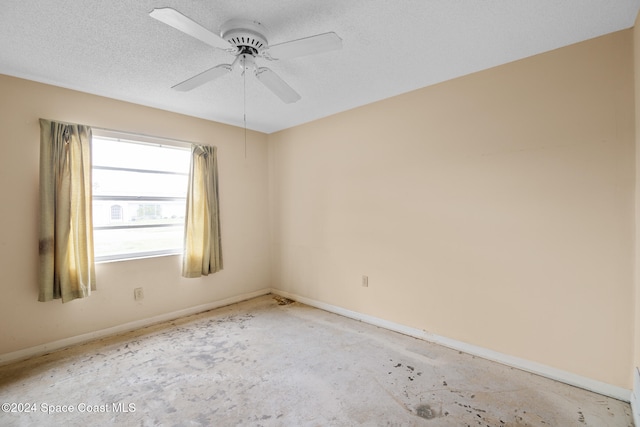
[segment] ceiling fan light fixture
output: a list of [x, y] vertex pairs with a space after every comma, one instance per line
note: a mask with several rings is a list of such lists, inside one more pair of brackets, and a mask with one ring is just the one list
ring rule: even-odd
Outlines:
[[233, 70], [240, 69], [242, 74], [248, 71], [255, 71], [257, 67], [255, 60], [255, 55], [249, 52], [250, 53], [243, 53], [238, 55], [232, 64]]

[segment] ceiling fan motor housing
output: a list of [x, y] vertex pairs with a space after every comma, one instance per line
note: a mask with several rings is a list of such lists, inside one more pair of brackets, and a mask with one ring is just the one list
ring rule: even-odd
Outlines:
[[238, 49], [238, 53], [243, 54], [248, 54], [255, 56], [268, 47], [268, 43], [266, 35], [266, 30], [263, 25], [256, 21], [237, 19], [231, 19], [221, 26], [221, 37], [232, 45]]

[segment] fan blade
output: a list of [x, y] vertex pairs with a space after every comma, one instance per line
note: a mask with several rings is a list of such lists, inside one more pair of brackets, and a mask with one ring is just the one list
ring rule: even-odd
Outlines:
[[225, 40], [208, 30], [189, 18], [172, 8], [155, 8], [148, 14], [153, 18], [170, 26], [207, 44], [211, 46], [225, 50], [233, 47]]
[[342, 48], [342, 39], [333, 32], [327, 33], [287, 42], [268, 47], [268, 55], [273, 59], [286, 59], [314, 54], [321, 53], [333, 50], [337, 50]]
[[288, 104], [293, 103], [301, 99], [301, 96], [274, 72], [270, 69], [265, 67], [260, 67], [255, 71], [256, 78], [261, 82], [284, 102]]
[[206, 83], [214, 80], [232, 71], [232, 66], [229, 64], [222, 64], [217, 66], [203, 72], [197, 75], [174, 86], [171, 88], [180, 91], [188, 91], [193, 89]]

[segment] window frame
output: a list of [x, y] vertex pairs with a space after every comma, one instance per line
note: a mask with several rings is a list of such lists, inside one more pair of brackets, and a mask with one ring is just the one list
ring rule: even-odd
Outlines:
[[[92, 136], [102, 139], [109, 139], [121, 142], [190, 151], [193, 144], [185, 141], [177, 140], [134, 133], [97, 128], [92, 128]], [[164, 256], [182, 255], [183, 250], [182, 248], [165, 249], [161, 250], [94, 256], [95, 263], [123, 261], [145, 258]], [[184, 202], [186, 212], [186, 199], [187, 189], [185, 188], [185, 197], [153, 196], [134, 196], [92, 195], [92, 202], [97, 201], [114, 201], [118, 204], [131, 201], [142, 202], [171, 202], [180, 201]], [[106, 166], [95, 166], [92, 158], [92, 170], [106, 170], [139, 173], [189, 176], [189, 170], [185, 173], [179, 172]], [[142, 224], [140, 225], [117, 225], [93, 226], [93, 231], [109, 230], [162, 228], [175, 227], [184, 227], [184, 224]]]

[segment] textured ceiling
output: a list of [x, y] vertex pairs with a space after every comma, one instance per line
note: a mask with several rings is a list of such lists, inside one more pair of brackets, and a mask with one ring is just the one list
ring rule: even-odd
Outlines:
[[343, 50], [272, 62], [258, 59], [258, 66], [269, 66], [303, 96], [295, 104], [284, 104], [251, 75], [246, 77], [246, 115], [248, 128], [270, 133], [402, 93], [633, 26], [640, 0], [401, 0], [393, 2], [386, 0], [71, 0], [45, 1], [3, 0], [0, 9], [0, 73], [24, 78], [239, 126], [243, 126], [243, 76], [233, 73], [188, 92], [172, 91], [172, 86], [218, 64], [233, 62], [231, 54], [213, 48], [149, 17], [152, 8], [172, 7], [216, 33], [224, 22], [231, 18], [244, 18], [260, 21], [268, 30], [269, 43], [274, 44], [331, 31], [336, 32], [343, 40]]

